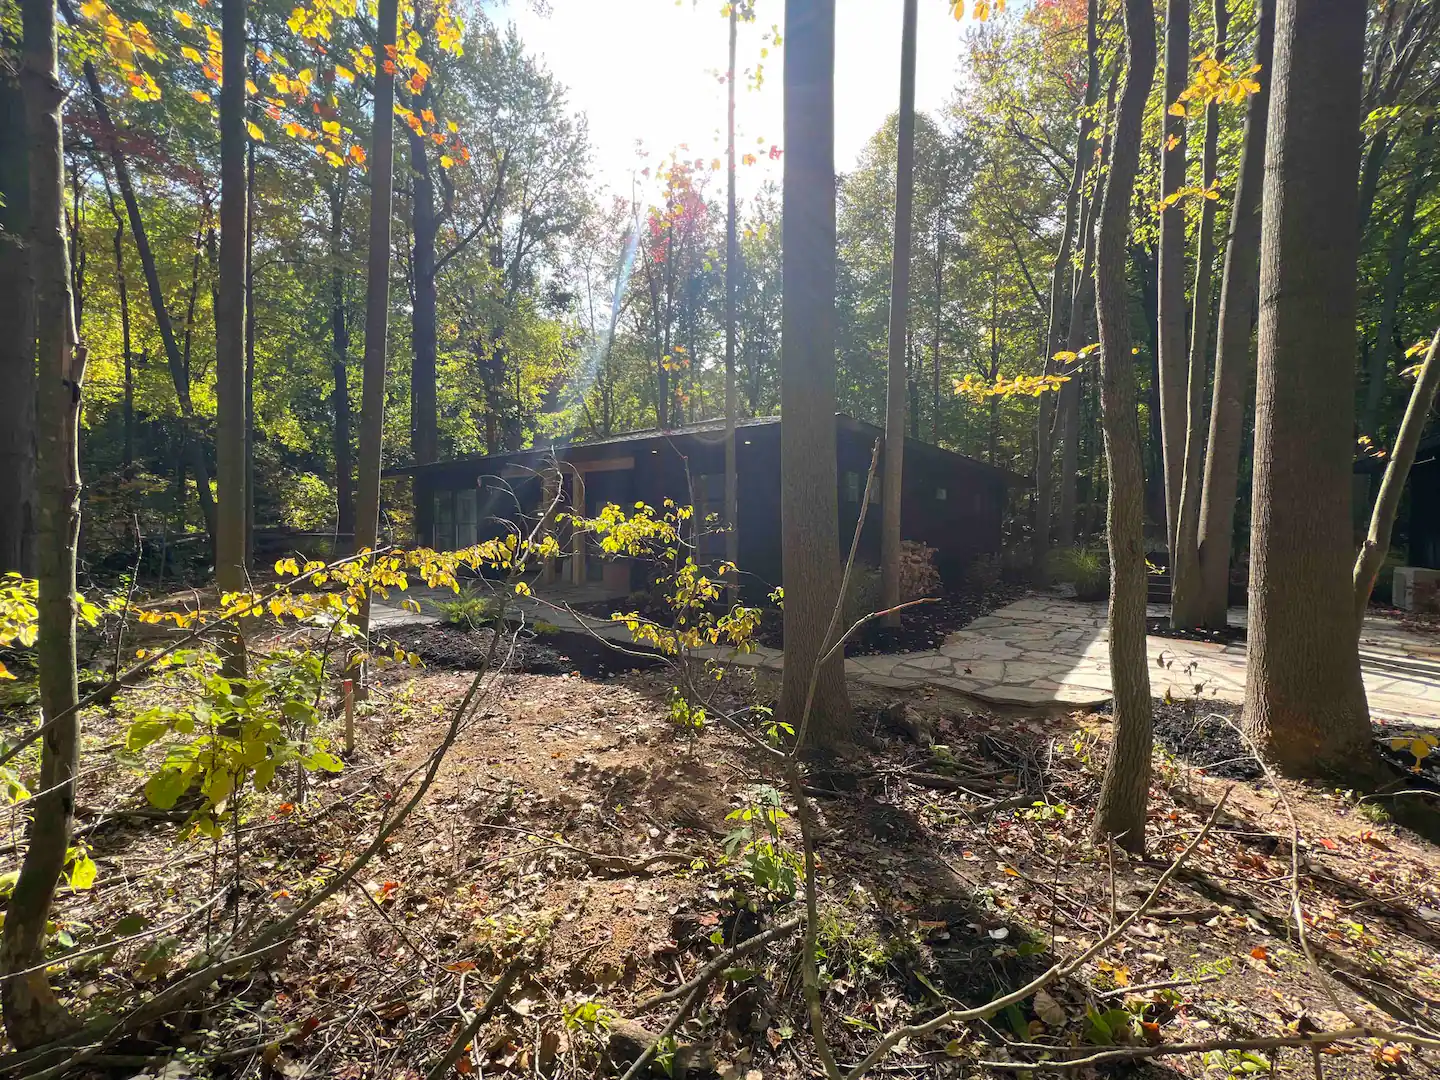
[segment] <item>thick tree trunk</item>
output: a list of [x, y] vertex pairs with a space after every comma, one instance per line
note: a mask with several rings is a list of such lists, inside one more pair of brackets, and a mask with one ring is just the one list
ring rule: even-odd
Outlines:
[[1340, 777], [1360, 775], [1372, 759], [1371, 731], [1355, 635], [1351, 498], [1353, 448], [1357, 233], [1335, 223], [1355, 220], [1362, 52], [1367, 5], [1361, 0], [1280, 0], [1277, 11], [1262, 223], [1259, 343], [1245, 725], [1262, 753], [1291, 775]]
[[[736, 432], [738, 408], [736, 377], [737, 292], [740, 256], [738, 237], [736, 174], [736, 128], [735, 124], [738, 20], [738, 4], [731, 4], [728, 33], [727, 104], [727, 189], [725, 291], [725, 414], [724, 523], [727, 530], [725, 544], [726, 560], [732, 564], [738, 563], [738, 482]], [[739, 601], [738, 577], [732, 570], [729, 597], [732, 604]], [[607, 339], [607, 362], [614, 335], [613, 317], [611, 331]]]
[[[394, 70], [377, 61], [374, 89], [372, 146], [369, 156], [371, 188], [367, 272], [366, 311], [361, 414], [359, 439], [355, 549], [358, 553], [375, 547], [378, 538], [384, 423], [389, 301], [389, 274], [393, 177]], [[396, 44], [399, 0], [379, 0], [376, 59], [387, 56]], [[369, 637], [370, 608], [368, 594], [362, 603], [358, 621], [362, 637]]]
[[[782, 317], [781, 410], [786, 419], [782, 436], [781, 486], [782, 567], [786, 592], [781, 715], [798, 726], [840, 591], [835, 402], [834, 306], [836, 279], [836, 239], [834, 149], [834, 78], [835, 0], [785, 0], [787, 49], [784, 77], [785, 146], [782, 209], [785, 231], [782, 259], [783, 313]], [[843, 658], [835, 657], [817, 673], [807, 742], [819, 748], [849, 741], [855, 728], [844, 680]]]
[[1392, 233], [1386, 276], [1383, 285], [1381, 311], [1374, 345], [1368, 357], [1366, 392], [1359, 424], [1359, 432], [1373, 438], [1376, 434], [1385, 400], [1390, 363], [1397, 351], [1395, 340], [1398, 309], [1404, 287], [1409, 250], [1414, 234], [1418, 202], [1429, 182], [1436, 119], [1432, 115], [1424, 124], [1417, 146], [1415, 159], [1398, 220]]
[[1144, 109], [1154, 74], [1156, 45], [1153, 8], [1149, 0], [1124, 0], [1128, 67], [1114, 121], [1112, 156], [1100, 214], [1096, 262], [1097, 317], [1101, 347], [1101, 406], [1109, 486], [1107, 520], [1111, 578], [1108, 624], [1111, 676], [1114, 689], [1113, 737], [1092, 833], [1098, 842], [1111, 839], [1132, 852], [1143, 853], [1152, 746], [1152, 708], [1146, 651], [1146, 567], [1143, 537], [1143, 464], [1130, 343], [1128, 290], [1125, 269], [1130, 207], [1138, 164]]
[[[897, 144], [896, 198], [893, 238], [888, 336], [887, 389], [882, 494], [881, 608], [894, 609], [900, 602], [901, 499], [908, 387], [906, 357], [913, 222], [917, 0], [904, 0], [900, 73], [900, 91]], [[895, 610], [883, 618], [885, 626], [899, 627], [901, 614]]]
[[0, 573], [16, 571], [30, 577], [36, 574], [35, 408], [36, 376], [35, 294], [29, 256], [29, 180], [25, 104], [20, 85], [8, 72], [0, 71], [0, 327], [0, 382], [7, 390], [0, 398]]
[[[333, 421], [332, 446], [335, 463], [335, 483], [337, 495], [337, 531], [342, 545], [353, 544], [355, 517], [348, 381], [348, 359], [349, 341], [345, 289], [346, 274], [344, 238], [344, 172], [340, 171], [329, 191], [330, 221], [332, 376], [333, 380], [332, 401]], [[422, 543], [430, 543], [433, 538], [425, 534], [419, 534]]]
[[[217, 351], [216, 360], [218, 514], [215, 555], [216, 579], [221, 594], [246, 590], [245, 527], [247, 502], [245, 492], [246, 436], [245, 335], [246, 217], [245, 124], [246, 68], [246, 0], [222, 0], [222, 85], [220, 95], [220, 237], [218, 299], [215, 309]], [[246, 667], [243, 633], [235, 633], [225, 646], [225, 672], [232, 677], [243, 677]]]
[[128, 163], [118, 141], [117, 132], [93, 64], [87, 60], [83, 65], [84, 75], [105, 145], [126, 210], [134, 242], [180, 409], [190, 467], [196, 479], [200, 504], [208, 536], [215, 543], [217, 526], [215, 501], [210, 488], [210, 474], [190, 392], [188, 365], [184, 362], [165, 300], [156, 264], [129, 172]]
[[1229, 596], [1229, 575], [1246, 406], [1252, 392], [1252, 326], [1259, 285], [1259, 254], [1261, 235], [1261, 208], [1270, 89], [1276, 0], [1261, 0], [1254, 63], [1261, 65], [1260, 89], [1248, 102], [1221, 287], [1212, 403], [1197, 543], [1201, 578], [1199, 625], [1218, 630], [1226, 625]]
[[[414, 300], [412, 308], [411, 431], [411, 457], [416, 464], [438, 460], [437, 338], [437, 284], [436, 251], [437, 220], [434, 185], [426, 149], [426, 140], [412, 131], [409, 136], [410, 160], [413, 177], [412, 209]], [[430, 536], [433, 531], [433, 502], [417, 495], [414, 507], [416, 536]]]
[[[1179, 521], [1171, 562], [1172, 602], [1171, 624], [1176, 628], [1192, 629], [1200, 623], [1203, 597], [1198, 548], [1198, 538], [1206, 436], [1204, 400], [1208, 360], [1214, 252], [1215, 199], [1202, 198], [1197, 244], [1189, 352], [1185, 434]], [[1219, 124], [1219, 105], [1212, 102], [1206, 107], [1202, 157], [1202, 186], [1208, 190], [1216, 183]], [[1214, 0], [1215, 58], [1219, 63], [1225, 59], [1228, 16], [1225, 0]]]
[[[1188, 370], [1185, 335], [1186, 281], [1186, 224], [1184, 206], [1177, 202], [1160, 211], [1158, 258], [1158, 347], [1160, 422], [1164, 463], [1167, 545], [1173, 566], [1179, 519], [1185, 443]], [[1190, 0], [1167, 0], [1161, 136], [1161, 200], [1183, 187], [1186, 179], [1186, 119], [1167, 112], [1188, 84], [1190, 19]]]
[[23, 0], [23, 84], [27, 117], [32, 269], [34, 274], [40, 379], [36, 410], [38, 437], [38, 656], [42, 714], [50, 725], [42, 738], [40, 771], [23, 862], [7, 908], [0, 951], [0, 1006], [11, 1045], [20, 1050], [44, 1043], [70, 1030], [75, 1023], [51, 991], [45, 967], [30, 971], [42, 959], [51, 904], [66, 863], [73, 819], [79, 736], [75, 609], [76, 557], [80, 516], [80, 483], [77, 432], [86, 353], [76, 343], [64, 214], [64, 171], [62, 141], [62, 107], [65, 95], [59, 79], [54, 0]]
[[[1073, 292], [1073, 248], [1077, 234], [1082, 233], [1081, 197], [1087, 170], [1091, 164], [1093, 123], [1091, 111], [1098, 97], [1099, 68], [1097, 22], [1098, 0], [1089, 0], [1087, 7], [1087, 80], [1078, 126], [1074, 167], [1065, 203], [1061, 243], [1052, 268], [1045, 356], [1042, 360], [1044, 371], [1054, 374], [1061, 369], [1054, 357], [1061, 351], [1062, 333]], [[1055, 423], [1057, 407], [1056, 396], [1045, 392], [1038, 401], [1035, 483], [1036, 492], [1032, 558], [1038, 569], [1049, 550], [1054, 467], [1054, 434], [1057, 427], [1063, 432], [1063, 426]]]
[[1355, 563], [1353, 574], [1356, 634], [1361, 631], [1364, 616], [1375, 581], [1389, 551], [1393, 528], [1406, 482], [1440, 385], [1440, 360], [1436, 357], [1440, 348], [1440, 331], [1436, 331], [1417, 377], [1406, 413], [1385, 471], [1379, 495], [1372, 512], [1369, 530]]

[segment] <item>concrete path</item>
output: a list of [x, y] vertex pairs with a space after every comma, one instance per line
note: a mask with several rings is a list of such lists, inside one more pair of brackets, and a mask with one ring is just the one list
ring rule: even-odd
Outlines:
[[[1094, 707], [1111, 698], [1105, 605], [1036, 595], [1011, 603], [949, 635], [940, 649], [846, 659], [847, 675], [869, 685], [899, 689], [927, 685], [949, 688], [996, 705]], [[1377, 721], [1440, 729], [1440, 637], [1403, 629], [1395, 619], [1367, 618], [1361, 644], [1362, 667], [1372, 714]], [[1228, 646], [1149, 636], [1146, 642], [1152, 689], [1155, 696], [1236, 702], [1243, 701], [1246, 657], [1245, 645]], [[619, 625], [557, 611], [532, 598], [519, 598], [516, 605], [531, 620], [539, 619], [570, 630], [586, 629], [608, 639], [628, 643], [630, 635]], [[779, 650], [761, 647], [751, 654], [733, 656], [724, 649], [704, 650], [702, 656], [777, 671], [784, 660]], [[396, 605], [375, 604], [377, 625], [435, 618], [402, 611]], [[1244, 625], [1246, 612], [1232, 609], [1229, 620]], [[1166, 608], [1151, 606], [1150, 616], [1166, 615]]]

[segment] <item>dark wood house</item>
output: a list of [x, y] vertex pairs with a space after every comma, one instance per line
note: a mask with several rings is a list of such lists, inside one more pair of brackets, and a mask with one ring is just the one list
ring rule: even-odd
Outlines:
[[[666, 498], [695, 506], [698, 515], [723, 512], [724, 422], [712, 421], [665, 431], [647, 430], [502, 454], [475, 456], [393, 469], [386, 476], [410, 476], [421, 520], [431, 519], [417, 540], [443, 550], [463, 547], [509, 530], [508, 522], [534, 518], [556, 481], [565, 485], [562, 503], [594, 516], [607, 502], [629, 507], [640, 500], [658, 508]], [[1008, 489], [1028, 482], [1009, 472], [941, 448], [906, 439], [901, 534], [937, 548], [939, 569], [948, 582], [958, 580], [975, 555], [999, 552]], [[781, 419], [765, 416], [737, 424], [738, 565], [752, 588], [767, 588], [781, 583], [780, 474]], [[883, 432], [873, 426], [837, 413], [838, 524], [842, 547], [847, 550], [858, 515], [873, 445]], [[571, 582], [601, 581], [618, 591], [644, 586], [644, 569], [596, 558], [592, 547], [576, 546], [564, 571]], [[861, 540], [860, 559], [873, 565], [879, 560], [881, 516], [877, 475]], [[702, 556], [716, 561], [724, 555], [724, 536], [702, 537]]]

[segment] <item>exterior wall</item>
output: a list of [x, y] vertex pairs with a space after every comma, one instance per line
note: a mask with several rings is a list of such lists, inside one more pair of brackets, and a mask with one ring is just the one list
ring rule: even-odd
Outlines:
[[[975, 554], [999, 551], [1007, 485], [1005, 475], [955, 455], [907, 440], [902, 507], [902, 535], [937, 548], [940, 571], [948, 583], [957, 584]], [[594, 515], [607, 501], [629, 506], [638, 500], [660, 508], [667, 497], [683, 505], [695, 501], [698, 513], [723, 509], [723, 436], [707, 432], [562, 449], [562, 463], [585, 472], [585, 513]], [[462, 506], [474, 491], [476, 539], [502, 535], [510, 521], [534, 517], [542, 501], [542, 481], [531, 472], [539, 455], [518, 455], [508, 459], [458, 461], [420, 471], [414, 479], [417, 495], [450, 503], [452, 510], [436, 515], [436, 535], [425, 539], [437, 544], [467, 539], [469, 526]], [[739, 562], [747, 593], [761, 597], [780, 582], [782, 574], [780, 506], [781, 425], [774, 423], [739, 428], [737, 435]], [[870, 462], [873, 434], [853, 422], [837, 431], [838, 535], [841, 557], [848, 551]], [[863, 564], [879, 564], [881, 513], [878, 480], [867, 514], [858, 557]], [[646, 569], [638, 564], [631, 567], [631, 587], [646, 588]], [[719, 561], [723, 556], [723, 539], [716, 539], [701, 561]]]

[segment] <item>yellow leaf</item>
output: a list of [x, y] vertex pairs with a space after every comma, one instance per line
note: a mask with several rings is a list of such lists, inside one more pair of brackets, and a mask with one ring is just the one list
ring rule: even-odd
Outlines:
[[198, 63], [202, 62], [201, 54], [194, 48], [190, 46], [182, 46], [181, 53], [184, 58], [194, 63]]
[[265, 136], [263, 130], [256, 124], [252, 121], [246, 120], [246, 128], [251, 137], [257, 141], [265, 141]]
[[447, 122], [447, 128], [452, 133], [458, 133], [458, 124], [452, 120]]
[[211, 100], [211, 96], [206, 92], [199, 90], [192, 90], [190, 93], [193, 99], [201, 103], [206, 103]]
[[9, 672], [4, 663], [0, 661], [0, 680], [14, 680], [15, 676]]
[[446, 169], [452, 168], [455, 163], [453, 158], [448, 155], [441, 155], [440, 160], [441, 166]]
[[1181, 103], [1177, 102], [1170, 105], [1167, 111], [1169, 115], [1180, 117], [1184, 117], [1186, 114], [1185, 106]]
[[354, 82], [355, 76], [353, 72], [342, 65], [337, 65], [335, 70], [337, 75], [349, 82]]
[[108, 9], [102, 0], [88, 0], [80, 8], [82, 17], [89, 21], [99, 21]]

